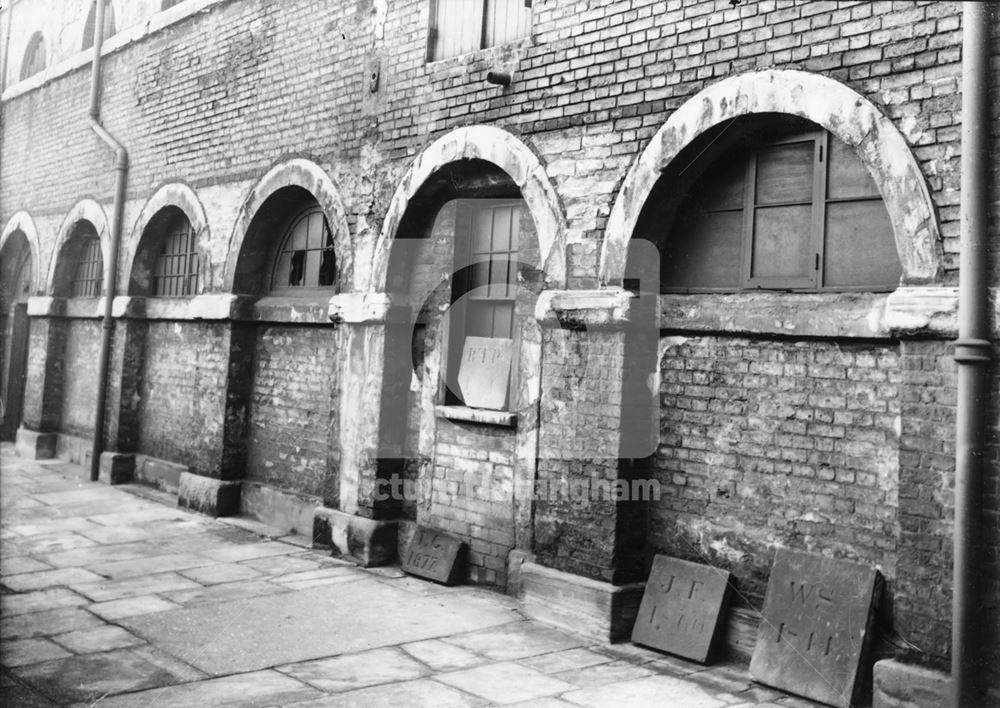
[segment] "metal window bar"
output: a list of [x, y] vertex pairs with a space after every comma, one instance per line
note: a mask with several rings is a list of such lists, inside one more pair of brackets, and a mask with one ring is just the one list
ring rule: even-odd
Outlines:
[[166, 297], [179, 297], [197, 294], [200, 272], [200, 260], [197, 252], [194, 232], [186, 219], [181, 219], [170, 231], [165, 241], [163, 250], [154, 265], [153, 280], [153, 291], [155, 296]]
[[[271, 281], [271, 289], [309, 287], [327, 287], [335, 285], [335, 262], [333, 234], [321, 209], [316, 207], [308, 210], [293, 221], [284, 238], [275, 258]], [[296, 235], [303, 235], [303, 247], [295, 247]]]
[[71, 297], [85, 297], [90, 298], [100, 296], [103, 283], [103, 258], [99, 239], [95, 237], [89, 237], [81, 249], [81, 256], [75, 271], [71, 293]]

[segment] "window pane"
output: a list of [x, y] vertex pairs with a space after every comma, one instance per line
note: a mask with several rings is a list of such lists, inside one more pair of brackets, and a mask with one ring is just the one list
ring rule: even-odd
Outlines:
[[272, 283], [272, 287], [281, 287], [291, 285], [290, 278], [290, 272], [292, 256], [292, 252], [282, 252], [279, 256], [274, 272]]
[[833, 199], [879, 196], [879, 192], [869, 172], [851, 147], [837, 139], [831, 139], [830, 144], [828, 165], [828, 198]]
[[737, 209], [742, 208], [744, 201], [746, 169], [746, 159], [737, 159], [712, 170], [695, 189], [694, 198], [707, 210]]
[[494, 303], [486, 301], [473, 301], [469, 300], [467, 303], [466, 336], [472, 336], [493, 337], [493, 317]]
[[334, 284], [335, 278], [335, 254], [333, 248], [327, 248], [322, 251], [319, 277], [319, 281], [318, 285], [323, 286], [329, 286]]
[[814, 141], [778, 145], [760, 150], [757, 157], [756, 204], [769, 204], [789, 202], [808, 202], [812, 200], [813, 182]]
[[513, 311], [513, 304], [509, 303], [498, 304], [497, 303], [494, 308], [493, 318], [492, 337], [499, 338], [512, 338]]
[[796, 278], [809, 277], [813, 258], [810, 247], [811, 205], [758, 208], [755, 212], [754, 237], [752, 253], [751, 278]]
[[667, 289], [710, 288], [737, 288], [740, 281], [740, 264], [743, 211], [697, 214], [690, 219], [677, 225], [675, 234], [671, 237], [664, 250], [661, 263], [661, 284]]
[[828, 287], [866, 287], [891, 289], [898, 285], [901, 277], [901, 267], [897, 253], [892, 229], [887, 212], [881, 200], [827, 204], [824, 285]]
[[283, 248], [285, 250], [305, 250], [308, 246], [309, 219], [300, 219], [295, 225], [292, 233]]
[[476, 209], [473, 214], [472, 223], [472, 254], [486, 254], [490, 251], [492, 235], [491, 228], [491, 211], [484, 209]]
[[288, 284], [291, 286], [300, 286], [304, 284], [305, 265], [306, 257], [306, 251], [302, 250], [292, 252], [291, 257]]
[[436, 37], [432, 53], [434, 59], [440, 59], [467, 53], [481, 48], [482, 39], [483, 5], [482, 0], [436, 0]]
[[492, 239], [491, 251], [495, 252], [505, 252], [510, 250], [510, 243], [512, 219], [512, 209], [504, 207], [493, 210]]
[[[530, 34], [531, 16], [531, 7], [525, 7], [525, 0], [485, 0], [486, 5], [485, 18], [484, 48], [510, 42], [520, 38], [526, 37]], [[472, 0], [465, 0], [471, 4]]]

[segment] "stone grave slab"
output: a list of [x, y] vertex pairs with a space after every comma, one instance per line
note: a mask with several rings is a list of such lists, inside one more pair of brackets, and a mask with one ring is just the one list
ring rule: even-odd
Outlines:
[[862, 564], [779, 548], [772, 567], [756, 644], [750, 666], [750, 674], [756, 681], [830, 705], [849, 706], [856, 702], [870, 668], [868, 655], [871, 631], [882, 588], [882, 580], [878, 570]]
[[662, 555], [656, 555], [631, 635], [633, 642], [703, 663], [708, 661], [718, 643], [730, 579], [730, 572], [704, 565]]
[[466, 406], [498, 410], [502, 409], [506, 401], [507, 391], [510, 376], [512, 355], [512, 339], [469, 336], [465, 339], [458, 376], [458, 383]]
[[403, 555], [401, 567], [405, 572], [449, 585], [456, 584], [463, 576], [467, 544], [458, 539], [436, 530], [424, 527], [417, 527], [412, 540]]

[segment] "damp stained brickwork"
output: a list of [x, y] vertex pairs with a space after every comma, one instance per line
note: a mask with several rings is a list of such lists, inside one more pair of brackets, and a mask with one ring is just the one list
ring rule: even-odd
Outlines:
[[90, 438], [93, 434], [95, 413], [94, 406], [97, 396], [97, 371], [101, 333], [101, 326], [99, 321], [92, 319], [73, 319], [66, 322], [65, 350], [64, 359], [66, 368], [64, 378], [61, 411], [60, 430], [71, 435]]

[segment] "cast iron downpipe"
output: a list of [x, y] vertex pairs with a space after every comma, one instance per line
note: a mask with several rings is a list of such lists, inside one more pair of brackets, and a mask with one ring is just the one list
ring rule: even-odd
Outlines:
[[992, 132], [989, 117], [989, 79], [990, 3], [965, 3], [963, 8], [961, 182], [961, 226], [959, 290], [959, 335], [955, 350], [958, 373], [954, 507], [952, 636], [951, 652], [952, 700], [955, 708], [982, 705], [981, 686], [985, 667], [975, 665], [983, 648], [977, 639], [982, 621], [977, 561], [980, 536], [984, 447], [991, 350], [988, 316], [987, 265], [989, 140]]
[[117, 268], [129, 163], [127, 151], [100, 123], [101, 54], [103, 39], [105, 4], [104, 0], [96, 0], [94, 38], [89, 116], [90, 126], [100, 139], [114, 151], [116, 176], [111, 225], [110, 244], [105, 274], [105, 298], [99, 359], [97, 396], [90, 473], [91, 481], [98, 481], [100, 469], [100, 458], [103, 448], [110, 354], [114, 325], [112, 306], [117, 283]]

